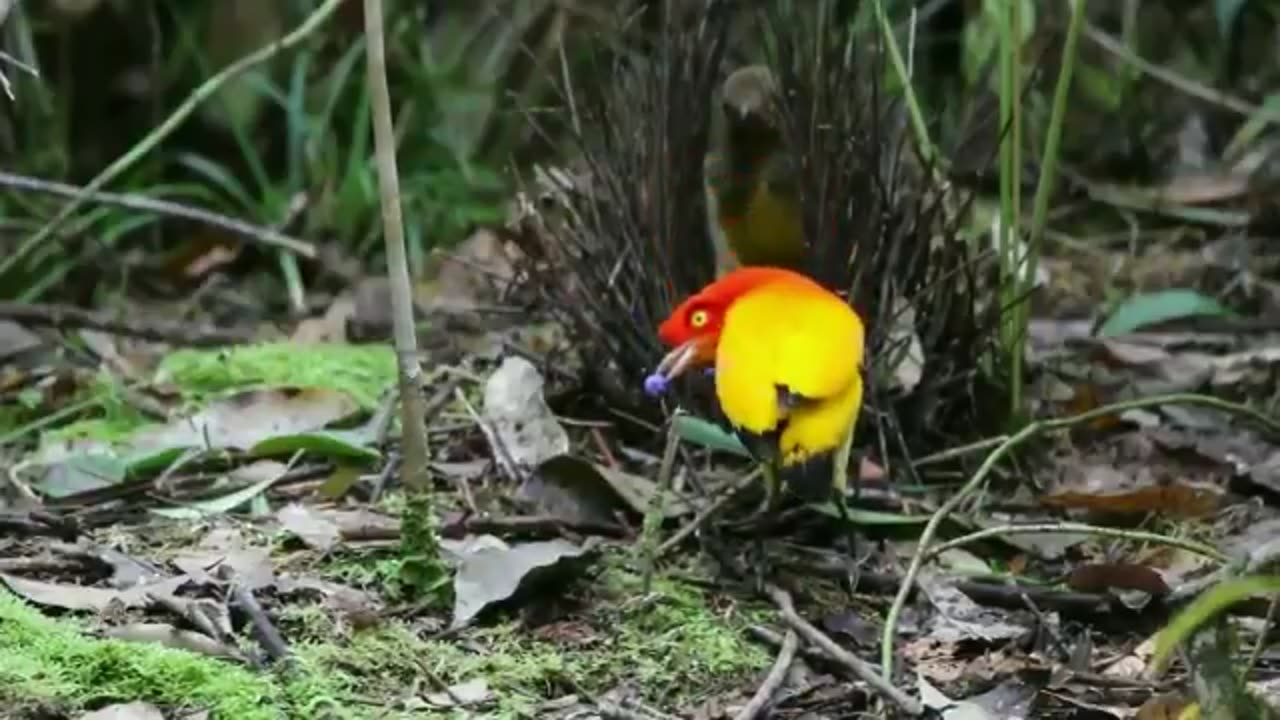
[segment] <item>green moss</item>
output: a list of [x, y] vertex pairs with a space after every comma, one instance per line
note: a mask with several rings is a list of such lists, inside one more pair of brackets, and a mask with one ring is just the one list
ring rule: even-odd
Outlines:
[[77, 709], [102, 702], [143, 700], [170, 707], [201, 707], [211, 709], [215, 718], [235, 718], [243, 720], [273, 720], [286, 716], [277, 708], [281, 695], [270, 681], [229, 663], [157, 645], [95, 639], [85, 636], [75, 622], [50, 620], [9, 592], [0, 593], [0, 697], [5, 705], [29, 705], [48, 702]]
[[364, 345], [324, 344], [303, 346], [289, 343], [268, 343], [211, 350], [184, 349], [168, 354], [157, 370], [157, 380], [173, 383], [187, 399], [198, 402], [229, 390], [257, 386], [293, 385], [326, 387], [346, 392], [364, 408], [375, 408], [381, 394], [396, 382], [396, 360], [390, 345]]

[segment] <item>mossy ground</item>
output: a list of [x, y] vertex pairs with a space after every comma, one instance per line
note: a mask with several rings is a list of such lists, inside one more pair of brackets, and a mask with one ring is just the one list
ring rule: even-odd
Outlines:
[[[153, 380], [177, 391], [182, 410], [193, 411], [220, 394], [256, 387], [293, 386], [320, 386], [345, 392], [366, 411], [375, 408], [382, 394], [396, 383], [395, 353], [389, 346], [377, 344], [361, 345], [319, 344], [302, 347], [292, 343], [264, 343], [255, 345], [200, 350], [190, 349], [178, 350], [163, 357], [155, 371]], [[81, 438], [111, 443], [127, 438], [131, 432], [152, 421], [129, 403], [118, 378], [101, 372], [66, 403], [85, 405], [80, 419], [44, 431], [43, 441]], [[33, 418], [32, 409], [14, 405], [0, 409], [0, 434], [14, 433]]]
[[65, 713], [114, 701], [147, 700], [163, 707], [206, 707], [215, 717], [251, 720], [296, 717], [380, 718], [449, 716], [448, 712], [415, 706], [414, 697], [434, 690], [430, 677], [452, 684], [483, 678], [496, 697], [478, 713], [493, 718], [533, 717], [542, 702], [580, 690], [595, 694], [624, 683], [665, 708], [685, 707], [718, 694], [749, 686], [771, 660], [766, 652], [746, 639], [742, 627], [762, 619], [762, 609], [735, 607], [669, 575], [659, 575], [649, 596], [641, 597], [639, 579], [614, 552], [603, 557], [598, 575], [581, 580], [568, 591], [574, 610], [535, 627], [509, 613], [453, 638], [429, 640], [421, 622], [387, 619], [368, 629], [353, 629], [316, 604], [287, 605], [279, 614], [280, 626], [298, 656], [296, 667], [286, 674], [262, 672], [168, 648], [95, 639], [86, 634], [83, 620], [48, 618], [9, 593], [0, 597], [0, 699], [11, 708], [55, 708]]

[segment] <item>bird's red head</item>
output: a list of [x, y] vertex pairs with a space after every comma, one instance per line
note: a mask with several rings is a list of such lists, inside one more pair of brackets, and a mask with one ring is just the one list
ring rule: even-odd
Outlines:
[[762, 266], [746, 266], [731, 271], [682, 301], [659, 326], [658, 334], [663, 343], [673, 348], [660, 362], [657, 371], [670, 379], [688, 369], [713, 363], [719, 338], [727, 312], [737, 299], [764, 285], [779, 282], [797, 283], [806, 286], [819, 287], [812, 279], [793, 271], [781, 268]]

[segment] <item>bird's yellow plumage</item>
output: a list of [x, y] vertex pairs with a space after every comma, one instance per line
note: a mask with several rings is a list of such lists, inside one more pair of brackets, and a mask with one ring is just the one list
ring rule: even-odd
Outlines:
[[[763, 285], [745, 294], [728, 308], [716, 352], [716, 393], [723, 412], [737, 428], [760, 436], [783, 429], [776, 442], [781, 469], [809, 460], [814, 455], [835, 452], [847, 436], [856, 420], [863, 392], [860, 368], [865, 330], [857, 315], [838, 297], [821, 290], [794, 283], [780, 282]], [[792, 403], [785, 400], [788, 393], [796, 397]]]
[[762, 510], [773, 507], [781, 482], [807, 501], [832, 499], [845, 526], [851, 556], [855, 541], [845, 497], [848, 463], [863, 393], [861, 366], [865, 342], [863, 322], [847, 302], [805, 275], [784, 268], [756, 266], [733, 269], [682, 302], [659, 326], [659, 338], [672, 347], [646, 382], [647, 392], [661, 392], [668, 380], [693, 367], [714, 363], [717, 400], [722, 411], [762, 467], [767, 492]]

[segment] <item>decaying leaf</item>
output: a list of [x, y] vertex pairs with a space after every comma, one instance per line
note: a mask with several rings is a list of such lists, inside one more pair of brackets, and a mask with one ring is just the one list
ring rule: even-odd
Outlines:
[[195, 579], [205, 582], [212, 582], [218, 567], [225, 565], [234, 570], [236, 581], [253, 590], [271, 585], [276, 581], [268, 547], [248, 545], [239, 531], [233, 528], [216, 528], [208, 533], [195, 548], [182, 552], [170, 560], [174, 565]]
[[206, 635], [178, 628], [166, 623], [132, 623], [126, 625], [109, 628], [103, 631], [104, 636], [111, 638], [129, 642], [157, 644], [172, 648], [205, 655], [211, 657], [221, 657], [237, 659], [243, 659], [243, 655], [234, 647], [220, 643]]
[[555, 570], [564, 562], [584, 557], [593, 550], [596, 544], [590, 540], [581, 546], [562, 539], [554, 539], [505, 547], [481, 546], [464, 553], [454, 579], [455, 603], [451, 627], [460, 627], [471, 621], [477, 614], [490, 605], [509, 599], [519, 590], [527, 588]]
[[178, 520], [193, 520], [229, 512], [258, 497], [284, 476], [288, 468], [281, 463], [265, 460], [256, 462], [238, 469], [239, 477], [256, 479], [253, 484], [223, 495], [203, 500], [193, 501], [177, 507], [162, 507], [148, 508], [148, 512], [162, 517]]
[[489, 688], [487, 681], [483, 678], [476, 678], [462, 683], [449, 686], [448, 691], [432, 693], [425, 696], [426, 703], [439, 708], [463, 707], [481, 704], [491, 700], [496, 696]]
[[283, 528], [298, 537], [309, 546], [325, 553], [341, 540], [341, 529], [333, 522], [314, 509], [297, 503], [291, 503], [277, 511], [276, 518]]
[[1099, 593], [1114, 589], [1119, 590], [1138, 590], [1154, 596], [1163, 596], [1171, 591], [1160, 573], [1146, 566], [1129, 563], [1087, 563], [1074, 567], [1068, 579], [1068, 584], [1072, 589], [1083, 592]]
[[513, 462], [525, 468], [532, 468], [552, 457], [569, 452], [569, 436], [554, 416], [543, 395], [543, 379], [532, 363], [519, 356], [508, 356], [486, 382], [484, 392], [484, 415]]
[[[626, 508], [637, 514], [645, 514], [658, 489], [656, 482], [644, 477], [587, 461], [570, 455], [560, 455], [545, 460], [520, 488], [520, 497], [533, 503], [543, 512], [566, 521], [606, 523], [614, 522], [613, 511]], [[694, 509], [690, 498], [669, 495], [664, 504], [664, 517], [670, 519], [686, 515]]]
[[136, 701], [131, 703], [114, 704], [80, 715], [77, 720], [166, 720], [163, 711], [148, 702]]
[[53, 583], [27, 579], [0, 572], [0, 580], [13, 592], [38, 605], [74, 610], [102, 612], [114, 606], [125, 608], [141, 607], [151, 604], [148, 595], [160, 596], [171, 595], [191, 579], [184, 575], [121, 589], [101, 588], [61, 583]]
[[[1040, 498], [1041, 504], [1047, 507], [1086, 510], [1099, 513], [1122, 514], [1157, 513], [1173, 517], [1196, 518], [1214, 512], [1218, 507], [1223, 495], [1221, 488], [1206, 482], [1193, 482], [1179, 478], [1168, 478], [1150, 458], [1150, 441], [1143, 441], [1132, 452], [1132, 465], [1126, 464], [1123, 469], [1109, 462], [1081, 462], [1075, 458], [1063, 466], [1063, 478], [1053, 490]], [[1142, 440], [1141, 435], [1135, 433], [1135, 439]]]
[[348, 417], [360, 409], [358, 404], [344, 392], [322, 387], [284, 387], [243, 391], [215, 401], [193, 415], [156, 427], [144, 428], [133, 436], [131, 445], [135, 451], [180, 447], [200, 447], [248, 450], [261, 442], [275, 437], [317, 431], [334, 422]]

